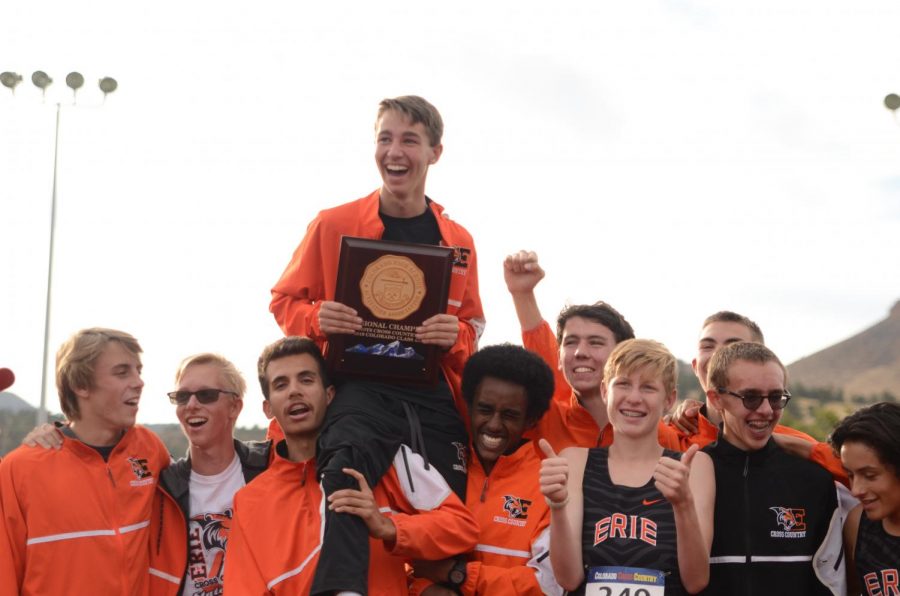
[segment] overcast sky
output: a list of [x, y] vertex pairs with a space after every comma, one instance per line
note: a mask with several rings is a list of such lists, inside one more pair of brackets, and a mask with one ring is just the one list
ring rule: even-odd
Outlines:
[[[900, 124], [881, 104], [886, 93], [900, 92], [900, 4], [896, 0], [724, 3], [716, 2], [331, 2], [50, 2], [14, 0], [0, 4], [0, 68], [25, 75], [15, 96], [0, 87], [0, 363], [18, 375], [12, 390], [33, 404], [39, 403], [53, 161], [54, 103], [72, 99], [63, 81], [70, 70], [80, 70], [87, 81], [76, 109], [63, 106], [59, 144], [58, 213], [50, 338], [52, 350], [79, 327], [106, 326], [131, 331], [143, 344], [145, 387], [139, 422], [174, 422], [174, 413], [165, 396], [180, 358], [198, 351], [220, 351], [246, 373], [250, 388], [240, 425], [263, 424], [254, 362], [263, 346], [281, 335], [268, 309], [269, 292], [317, 210], [369, 194], [380, 183], [373, 159], [373, 121], [379, 99], [409, 93], [424, 95], [440, 109], [445, 121], [444, 154], [429, 176], [428, 193], [474, 234], [478, 251], [481, 291], [489, 323], [481, 345], [519, 339], [519, 329], [502, 278], [502, 257], [521, 248], [537, 250], [548, 273], [537, 294], [546, 317], [551, 319], [564, 304], [606, 300], [622, 311], [640, 336], [662, 340], [680, 358], [690, 360], [702, 318], [718, 309], [734, 309], [758, 321], [775, 351], [788, 363], [845, 338], [883, 318], [900, 293]], [[55, 79], [45, 104], [28, 79], [39, 68]], [[116, 77], [121, 87], [103, 103], [95, 82], [104, 75]], [[59, 411], [52, 380], [47, 403]]]

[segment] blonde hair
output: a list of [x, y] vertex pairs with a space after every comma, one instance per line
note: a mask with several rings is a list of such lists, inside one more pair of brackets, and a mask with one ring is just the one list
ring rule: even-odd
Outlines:
[[233, 363], [222, 356], [214, 353], [200, 353], [185, 358], [179, 365], [175, 375], [175, 383], [179, 384], [187, 369], [193, 365], [200, 365], [211, 364], [217, 366], [220, 370], [227, 386], [219, 388], [235, 392], [238, 394], [238, 398], [243, 398], [246, 391], [246, 383], [242, 375]]
[[745, 361], [760, 364], [771, 362], [776, 362], [784, 374], [784, 384], [786, 388], [788, 377], [785, 367], [774, 353], [761, 343], [749, 342], [736, 342], [727, 345], [715, 351], [708, 364], [708, 387], [712, 389], [727, 388], [728, 384], [728, 370], [736, 361]]
[[88, 389], [93, 388], [95, 368], [95, 363], [110, 342], [117, 342], [127, 351], [140, 360], [141, 348], [137, 340], [130, 334], [116, 330], [96, 327], [81, 330], [75, 333], [61, 345], [57, 353], [55, 374], [61, 409], [69, 420], [78, 420], [80, 416], [80, 409], [76, 393], [76, 389]]
[[618, 343], [609, 356], [604, 367], [604, 380], [608, 381], [617, 376], [630, 374], [639, 371], [644, 371], [650, 377], [660, 379], [667, 395], [676, 390], [677, 376], [677, 361], [670, 351], [661, 343], [651, 339], [631, 339]]

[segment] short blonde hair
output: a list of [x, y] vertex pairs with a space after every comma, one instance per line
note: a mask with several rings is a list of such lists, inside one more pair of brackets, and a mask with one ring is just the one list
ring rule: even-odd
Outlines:
[[676, 390], [677, 378], [677, 362], [674, 356], [663, 344], [654, 340], [644, 339], [630, 339], [618, 343], [607, 359], [604, 369], [604, 381], [606, 382], [619, 375], [643, 371], [651, 377], [660, 379], [667, 395]]
[[785, 387], [787, 387], [788, 377], [786, 369], [775, 353], [761, 343], [749, 342], [736, 342], [722, 347], [715, 351], [708, 364], [708, 387], [712, 389], [727, 388], [729, 383], [728, 372], [731, 366], [738, 361], [745, 361], [760, 364], [771, 362], [777, 363], [783, 373]]
[[69, 420], [78, 420], [80, 416], [80, 409], [76, 393], [76, 389], [91, 389], [94, 384], [95, 363], [110, 342], [117, 342], [127, 351], [140, 360], [141, 348], [137, 340], [130, 334], [116, 330], [96, 327], [81, 330], [75, 333], [60, 346], [56, 358], [56, 382], [62, 411]]
[[222, 356], [214, 353], [201, 353], [186, 357], [179, 365], [175, 375], [175, 383], [179, 384], [187, 369], [193, 365], [200, 365], [211, 364], [217, 366], [220, 370], [227, 386], [219, 388], [235, 392], [238, 394], [238, 398], [243, 398], [246, 391], [246, 383], [241, 373], [233, 363]]

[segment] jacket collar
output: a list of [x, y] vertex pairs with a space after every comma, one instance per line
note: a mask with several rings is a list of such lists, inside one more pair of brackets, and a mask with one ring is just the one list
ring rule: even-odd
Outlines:
[[[271, 442], [263, 441], [243, 442], [234, 438], [234, 447], [240, 461], [245, 482], [249, 482], [268, 467], [271, 447]], [[160, 486], [174, 498], [180, 505], [185, 503], [189, 490], [191, 469], [190, 450], [188, 449], [186, 456], [173, 463], [162, 472], [160, 478]]]
[[[378, 189], [363, 199], [364, 205], [360, 218], [360, 226], [364, 229], [371, 229], [377, 232], [377, 237], [380, 238], [384, 231], [384, 225], [379, 215], [380, 203], [380, 189]], [[448, 238], [446, 227], [448, 224], [449, 218], [444, 213], [444, 208], [433, 200], [426, 196], [427, 204], [435, 216], [442, 238]]]
[[745, 461], [745, 459], [749, 459], [750, 464], [753, 465], [763, 462], [779, 449], [771, 436], [763, 448], [756, 451], [744, 451], [726, 440], [720, 430], [719, 438], [712, 448], [721, 457], [725, 459]]
[[[536, 441], [530, 440], [525, 440], [512, 454], [500, 456], [493, 466], [490, 476], [494, 478], [518, 473], [520, 464], [535, 453], [540, 455], [540, 449]], [[483, 471], [483, 467], [475, 448], [470, 441], [469, 451], [470, 455], [469, 460], [470, 465], [476, 466]]]

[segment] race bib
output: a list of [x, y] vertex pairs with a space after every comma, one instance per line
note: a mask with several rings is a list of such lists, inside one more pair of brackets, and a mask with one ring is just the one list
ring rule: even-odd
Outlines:
[[665, 573], [659, 570], [639, 568], [602, 566], [588, 568], [585, 596], [664, 596], [665, 584]]

